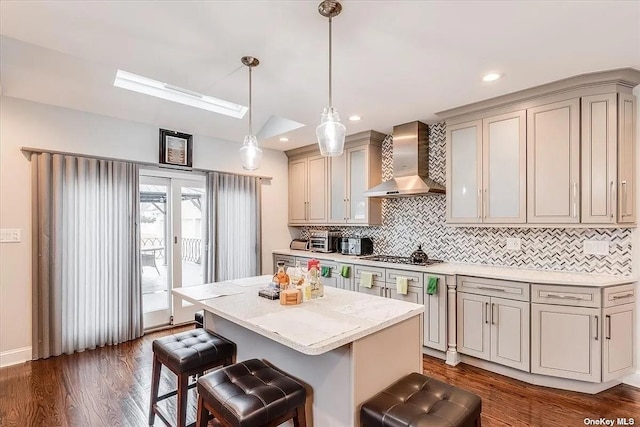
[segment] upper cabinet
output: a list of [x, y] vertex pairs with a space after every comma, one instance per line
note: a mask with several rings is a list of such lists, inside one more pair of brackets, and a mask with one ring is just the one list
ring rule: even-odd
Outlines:
[[531, 223], [580, 223], [579, 205], [580, 163], [580, 135], [579, 112], [580, 106], [578, 98], [528, 109], [527, 114], [527, 162], [528, 174], [527, 220]]
[[303, 224], [319, 222], [325, 222], [327, 218], [327, 162], [326, 158], [318, 155], [306, 156], [289, 161], [289, 224]]
[[447, 218], [449, 223], [524, 223], [526, 219], [526, 115], [524, 110], [450, 126], [447, 131]]
[[640, 71], [628, 68], [582, 75], [438, 113], [447, 123], [447, 223], [472, 226], [490, 224], [517, 226], [524, 223], [546, 226], [618, 226], [636, 223], [635, 200], [636, 100], [631, 90], [640, 83]]
[[368, 198], [364, 196], [365, 191], [381, 182], [382, 158], [381, 146], [386, 135], [373, 131], [367, 131], [347, 136], [343, 156], [321, 157], [317, 148], [317, 144], [287, 151], [289, 158], [289, 225], [381, 225], [381, 200]]

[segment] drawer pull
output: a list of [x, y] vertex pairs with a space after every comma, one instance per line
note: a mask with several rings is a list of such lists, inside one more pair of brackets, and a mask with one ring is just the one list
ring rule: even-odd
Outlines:
[[390, 276], [390, 279], [395, 280], [399, 277], [404, 277], [409, 281], [417, 281], [417, 279], [412, 277], [402, 276], [392, 276], [394, 275]]
[[495, 287], [477, 286], [477, 289], [484, 290], [496, 291], [501, 292], [506, 292], [507, 290], [505, 288]]
[[539, 294], [540, 297], [545, 298], [560, 299], [567, 300], [590, 301], [592, 300], [592, 295], [590, 294], [581, 295], [569, 294], [570, 295], [550, 292], [542, 291]]
[[634, 293], [632, 292], [629, 293], [621, 295], [613, 295], [611, 298], [614, 300], [626, 298], [631, 297], [633, 297]]

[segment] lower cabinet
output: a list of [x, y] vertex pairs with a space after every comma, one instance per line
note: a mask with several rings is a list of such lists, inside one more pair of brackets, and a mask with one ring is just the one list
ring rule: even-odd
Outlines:
[[635, 372], [636, 349], [634, 345], [635, 329], [636, 322], [635, 317], [635, 303], [613, 307], [608, 307], [603, 310], [603, 338], [602, 342], [603, 348], [603, 365], [602, 380], [607, 381], [618, 378], [624, 375]]
[[533, 303], [531, 307], [532, 361], [531, 372], [539, 374], [585, 381], [601, 382], [601, 363], [602, 321], [599, 308], [591, 308]]
[[273, 272], [276, 273], [277, 271], [277, 266], [278, 262], [284, 262], [285, 266], [285, 270], [288, 267], [295, 267], [295, 257], [293, 256], [288, 255], [274, 254], [273, 257], [274, 264], [273, 268]]
[[[424, 287], [425, 291], [423, 295], [425, 308], [425, 312], [423, 318], [423, 345], [438, 350], [443, 351], [447, 351], [447, 293], [446, 276], [431, 274], [424, 274]], [[429, 277], [436, 277], [438, 280], [437, 291], [433, 294], [426, 293], [427, 285], [429, 281]]]
[[457, 332], [459, 353], [465, 354], [522, 370], [529, 371], [530, 366], [529, 303], [525, 302], [460, 292], [457, 299], [458, 319]]

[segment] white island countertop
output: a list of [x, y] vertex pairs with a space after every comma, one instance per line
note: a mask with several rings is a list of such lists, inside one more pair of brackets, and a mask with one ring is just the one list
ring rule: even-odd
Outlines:
[[323, 288], [326, 296], [297, 305], [281, 305], [279, 300], [271, 300], [258, 296], [258, 289], [265, 286], [272, 279], [269, 275], [174, 289], [173, 294], [205, 310], [270, 339], [307, 355], [317, 355], [325, 353], [387, 328], [424, 312], [424, 306], [330, 287]]
[[414, 271], [421, 271], [428, 273], [447, 275], [462, 275], [540, 284], [594, 287], [605, 287], [636, 282], [637, 278], [632, 276], [616, 275], [605, 275], [586, 273], [534, 269], [515, 267], [508, 267], [450, 262], [445, 262], [427, 266], [399, 264], [372, 261], [353, 256], [348, 256], [335, 253], [323, 253], [285, 249], [272, 251], [276, 254], [287, 255], [299, 257], [324, 259], [342, 263]]

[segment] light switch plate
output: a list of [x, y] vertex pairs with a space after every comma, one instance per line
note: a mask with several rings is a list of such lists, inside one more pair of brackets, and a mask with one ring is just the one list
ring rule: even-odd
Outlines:
[[0, 232], [0, 243], [16, 243], [21, 241], [21, 230], [19, 229], [1, 229]]
[[521, 251], [521, 239], [519, 238], [507, 238], [506, 241], [506, 249], [512, 251]]
[[610, 242], [602, 240], [586, 240], [583, 244], [583, 250], [584, 254], [603, 255], [609, 255], [609, 250]]

